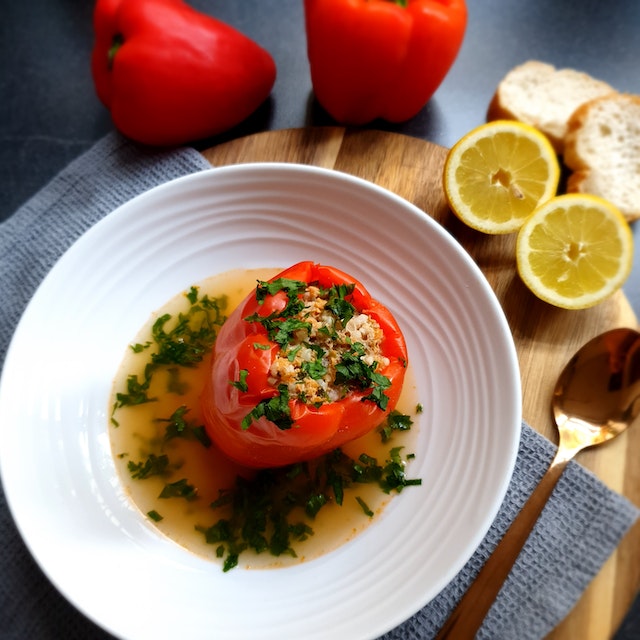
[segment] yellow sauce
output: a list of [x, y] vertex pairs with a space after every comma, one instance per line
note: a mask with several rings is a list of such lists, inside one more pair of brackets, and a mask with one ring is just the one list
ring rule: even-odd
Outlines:
[[[238, 474], [247, 476], [248, 471], [229, 460], [213, 446], [206, 448], [196, 440], [177, 438], [162, 442], [168, 419], [181, 405], [189, 408], [183, 417], [192, 425], [202, 425], [199, 396], [211, 363], [209, 355], [195, 368], [180, 368], [177, 380], [171, 366], [158, 372], [152, 380], [148, 395], [157, 401], [117, 409], [112, 416], [117, 423], [110, 426], [111, 447], [121, 481], [134, 504], [143, 514], [158, 513], [163, 519], [153, 523], [163, 534], [196, 554], [218, 562], [215, 545], [207, 544], [201, 529], [212, 526], [222, 515], [219, 509], [213, 510], [209, 505], [219, 497], [220, 491], [232, 487]], [[336, 548], [352, 538], [377, 519], [392, 495], [385, 494], [376, 484], [360, 484], [346, 489], [343, 504], [330, 503], [323, 507], [315, 518], [307, 521], [314, 533], [306, 541], [293, 543], [297, 558], [286, 554], [277, 557], [246, 551], [240, 555], [239, 566], [249, 568], [269, 568], [286, 566], [315, 558]], [[197, 283], [200, 295], [207, 294], [210, 298], [227, 299], [224, 315], [228, 315], [255, 286], [257, 280], [267, 280], [280, 270], [236, 270]], [[414, 452], [416, 428], [406, 432], [396, 432], [390, 441], [383, 444], [377, 430], [342, 447], [343, 451], [354, 459], [364, 452], [384, 463], [392, 447], [402, 446], [404, 454]], [[135, 373], [141, 378], [150, 356], [148, 350], [137, 353], [128, 348], [114, 382], [112, 394], [112, 407], [117, 393], [125, 390], [128, 376]], [[171, 470], [169, 475], [134, 479], [128, 467], [130, 462], [141, 463], [152, 453], [168, 455]], [[183, 293], [171, 300], [153, 315], [132, 343], [144, 344], [150, 340], [152, 326], [157, 318], [167, 313], [174, 317], [187, 311], [191, 305]], [[178, 497], [158, 498], [164, 485], [184, 478], [197, 489], [197, 498], [190, 500]], [[416, 392], [414, 381], [409, 367], [397, 410], [415, 418]], [[360, 497], [374, 513], [373, 517], [367, 516], [355, 496]]]

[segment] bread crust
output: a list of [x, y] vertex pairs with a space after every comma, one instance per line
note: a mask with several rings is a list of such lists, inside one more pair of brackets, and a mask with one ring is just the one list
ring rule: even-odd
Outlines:
[[559, 155], [564, 154], [564, 140], [567, 130], [567, 122], [575, 109], [585, 102], [597, 97], [614, 93], [615, 89], [608, 84], [585, 73], [569, 68], [559, 69], [552, 65], [536, 60], [529, 60], [509, 71], [499, 84], [490, 102], [487, 114], [487, 120], [506, 119], [519, 120], [535, 127], [545, 134]]
[[628, 221], [640, 219], [640, 96], [629, 94], [618, 93], [594, 99], [580, 106], [572, 115], [568, 122], [565, 143], [564, 163], [572, 171], [567, 180], [567, 192], [589, 193], [603, 197], [618, 207]]

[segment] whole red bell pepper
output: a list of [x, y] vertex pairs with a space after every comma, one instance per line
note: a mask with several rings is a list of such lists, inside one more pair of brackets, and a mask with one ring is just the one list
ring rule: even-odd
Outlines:
[[414, 116], [423, 108], [446, 76], [460, 49], [466, 28], [467, 12], [464, 0], [304, 0], [308, 56], [314, 93], [319, 103], [335, 119], [342, 124], [361, 125], [378, 118], [393, 122], [402, 122]]
[[275, 81], [276, 67], [271, 55], [248, 37], [226, 24], [195, 10], [180, 0], [97, 0], [94, 12], [95, 43], [92, 55], [92, 73], [98, 97], [109, 109], [115, 125], [123, 134], [141, 143], [160, 146], [182, 144], [224, 132], [247, 118], [269, 95]]
[[[261, 283], [231, 314], [220, 330], [214, 347], [211, 371], [202, 395], [203, 418], [209, 436], [226, 455], [243, 465], [256, 468], [281, 466], [317, 457], [367, 433], [382, 423], [398, 402], [407, 365], [407, 350], [401, 330], [389, 310], [370, 295], [361, 283], [338, 269], [309, 262], [302, 262], [287, 269], [266, 283]], [[363, 317], [368, 317], [379, 330], [380, 359], [371, 361], [357, 336], [363, 335]], [[329, 312], [328, 327], [318, 329], [308, 312], [314, 303]], [[325, 296], [326, 302], [308, 302], [307, 288], [310, 283]], [[323, 376], [331, 378], [330, 391], [326, 392], [322, 384]], [[346, 327], [349, 339], [334, 332]], [[317, 385], [318, 393], [306, 387]], [[300, 308], [306, 298], [308, 307]], [[299, 389], [297, 396], [291, 388]]]

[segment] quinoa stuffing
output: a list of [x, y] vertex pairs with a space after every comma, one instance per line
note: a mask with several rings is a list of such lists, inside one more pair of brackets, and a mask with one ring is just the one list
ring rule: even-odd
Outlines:
[[[389, 361], [382, 353], [381, 344], [384, 336], [379, 324], [371, 317], [363, 313], [357, 313], [353, 307], [341, 315], [337, 315], [334, 308], [328, 304], [334, 292], [311, 284], [306, 287], [301, 297], [304, 306], [292, 317], [300, 322], [301, 327], [291, 333], [290, 339], [283, 347], [272, 363], [269, 382], [275, 386], [286, 384], [290, 398], [300, 400], [308, 404], [321, 404], [325, 402], [334, 402], [345, 396], [355, 383], [351, 376], [345, 376], [342, 371], [347, 361], [351, 363], [355, 357], [371, 371], [388, 365]], [[368, 386], [369, 382], [365, 377], [358, 386]]]

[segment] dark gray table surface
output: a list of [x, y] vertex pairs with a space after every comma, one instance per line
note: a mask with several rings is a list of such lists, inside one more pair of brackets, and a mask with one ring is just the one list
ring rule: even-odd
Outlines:
[[[7, 217], [79, 154], [112, 129], [110, 117], [95, 95], [88, 62], [93, 42], [92, 17], [93, 3], [88, 0], [0, 0], [2, 19], [0, 26], [0, 221]], [[488, 103], [500, 79], [512, 67], [528, 59], [539, 59], [558, 66], [578, 68], [612, 84], [617, 90], [640, 94], [640, 2], [636, 0], [539, 0], [468, 0], [469, 18], [467, 34], [460, 54], [448, 77], [424, 110], [409, 122], [394, 126], [376, 123], [370, 126], [418, 137], [449, 147], [468, 130], [484, 122]], [[271, 98], [243, 125], [219, 138], [195, 143], [204, 148], [222, 140], [265, 130], [334, 124], [313, 99], [306, 55], [302, 0], [192, 0], [190, 4], [235, 26], [269, 50], [277, 63], [278, 75]], [[79, 615], [71, 630], [55, 629], [56, 619], [33, 620], [34, 638], [97, 638], [105, 635]], [[624, 289], [636, 313], [640, 317], [640, 257], [636, 257], [632, 274]], [[617, 640], [640, 638], [640, 603], [618, 633]], [[35, 594], [39, 598], [58, 598], [43, 576]], [[13, 573], [19, 575], [16, 565], [32, 562], [25, 548], [23, 557], [11, 559]], [[640, 247], [640, 225], [634, 225], [634, 236]], [[62, 613], [69, 606], [59, 597]], [[6, 637], [0, 625], [0, 637]]]

